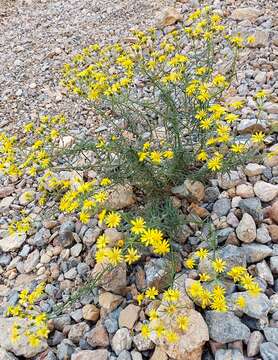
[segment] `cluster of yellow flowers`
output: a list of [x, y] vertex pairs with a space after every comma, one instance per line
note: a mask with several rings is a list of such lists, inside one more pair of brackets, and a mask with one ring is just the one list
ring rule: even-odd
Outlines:
[[[152, 333], [158, 338], [164, 339], [170, 343], [174, 343], [178, 341], [180, 335], [185, 334], [189, 326], [189, 320], [186, 314], [185, 308], [182, 303], [181, 298], [181, 294], [179, 290], [174, 288], [170, 288], [163, 292], [161, 301], [158, 302], [146, 312], [149, 318], [149, 323], [142, 324], [141, 333], [144, 338], [149, 338]], [[152, 287], [147, 289], [144, 293], [139, 294], [137, 297], [138, 304], [140, 305], [145, 301], [155, 300], [158, 295], [158, 290], [154, 287]]]
[[36, 176], [40, 172], [48, 168], [51, 164], [53, 147], [58, 144], [61, 134], [66, 123], [66, 118], [62, 115], [58, 115], [53, 117], [45, 116], [41, 117], [38, 125], [33, 122], [27, 123], [23, 128], [23, 133], [11, 136], [2, 132], [0, 135], [0, 171], [6, 175], [15, 176], [21, 176], [26, 173], [32, 176]]
[[[199, 281], [193, 281], [192, 285], [187, 290], [189, 296], [199, 305], [204, 309], [208, 307], [219, 312], [226, 312], [228, 308], [226, 297], [226, 289], [219, 284], [221, 277], [231, 278], [234, 282], [234, 283], [239, 285], [245, 289], [252, 296], [256, 296], [261, 292], [261, 288], [252, 276], [248, 272], [246, 268], [242, 266], [234, 266], [227, 272], [227, 265], [226, 261], [218, 257], [209, 260], [209, 252], [207, 249], [201, 248], [194, 254], [185, 261], [185, 267], [192, 269], [196, 267], [198, 263], [198, 260], [208, 260], [209, 264], [212, 268], [210, 272], [204, 272], [199, 274]], [[236, 301], [235, 306], [236, 308], [241, 309], [245, 307], [246, 303], [244, 296], [239, 296]]]
[[[98, 237], [96, 245], [97, 246], [96, 257], [97, 263], [109, 263], [115, 266], [124, 260], [129, 265], [133, 264], [141, 258], [138, 249], [143, 246], [151, 248], [154, 254], [163, 256], [170, 252], [170, 245], [168, 240], [164, 239], [164, 235], [159, 229], [147, 227], [144, 218], [138, 217], [130, 221], [129, 226], [128, 233], [125, 237], [125, 239], [118, 240], [116, 246], [110, 244], [109, 237], [104, 234]], [[118, 228], [121, 224], [122, 218], [121, 214], [113, 211], [108, 212], [107, 210], [103, 210], [99, 215], [99, 221], [105, 223], [108, 228]]]
[[40, 180], [39, 190], [42, 194], [39, 201], [39, 205], [44, 205], [48, 197], [54, 193], [59, 200], [59, 208], [62, 212], [69, 213], [78, 212], [80, 221], [87, 225], [92, 216], [99, 212], [100, 209], [103, 208], [105, 203], [108, 198], [108, 194], [107, 187], [111, 185], [112, 181], [108, 178], [103, 178], [100, 180], [94, 179], [90, 181], [83, 181], [80, 176], [74, 176], [71, 178], [62, 179], [50, 171], [46, 171]]
[[[25, 289], [20, 292], [18, 304], [14, 306], [9, 306], [7, 310], [6, 315], [7, 316], [15, 318], [12, 329], [11, 336], [11, 340], [14, 342], [18, 341], [23, 336], [27, 338], [29, 344], [33, 347], [38, 346], [43, 338], [48, 338], [49, 330], [47, 324], [48, 319], [46, 313], [40, 311], [36, 306], [37, 301], [40, 299], [44, 292], [45, 284], [41, 283], [42, 284], [38, 285], [34, 291], [30, 292], [26, 289]], [[22, 328], [18, 319], [28, 319], [28, 328]]]
[[164, 159], [171, 159], [174, 157], [174, 153], [171, 149], [167, 149], [162, 151], [156, 150], [158, 149], [152, 150], [151, 147], [151, 143], [146, 141], [143, 145], [142, 150], [138, 152], [138, 156], [139, 162], [142, 162], [147, 161], [155, 165], [160, 165]]

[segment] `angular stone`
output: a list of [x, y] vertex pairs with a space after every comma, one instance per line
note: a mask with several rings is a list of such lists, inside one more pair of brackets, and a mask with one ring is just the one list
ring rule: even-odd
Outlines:
[[274, 285], [274, 279], [271, 271], [268, 265], [264, 260], [256, 265], [257, 273], [257, 274], [260, 278], [265, 280], [270, 286]]
[[231, 200], [227, 198], [223, 198], [216, 201], [213, 206], [213, 212], [217, 214], [219, 216], [217, 217], [225, 216], [228, 214], [231, 208]]
[[263, 120], [251, 119], [245, 119], [241, 120], [237, 128], [238, 133], [241, 134], [247, 134], [261, 131], [265, 132], [267, 129], [267, 122]]
[[[184, 334], [181, 334], [176, 344], [171, 344], [168, 342], [163, 341], [163, 339], [159, 338], [153, 333], [151, 335], [151, 339], [156, 345], [161, 347], [168, 355], [170, 357], [177, 360], [197, 360], [201, 358], [202, 353], [203, 349], [203, 345], [209, 340], [208, 327], [200, 313], [193, 309], [185, 309], [181, 308], [177, 314], [187, 316], [189, 321], [189, 326], [187, 330]], [[169, 326], [172, 319], [166, 318], [166, 329], [168, 325]], [[174, 331], [177, 331], [179, 334], [179, 330], [174, 328]], [[162, 303], [162, 307], [166, 304]]]
[[14, 187], [10, 186], [6, 186], [8, 187], [0, 187], [0, 199], [3, 198], [8, 197], [10, 195], [14, 192]]
[[114, 310], [122, 303], [123, 299], [121, 296], [109, 292], [105, 292], [99, 295], [99, 305], [103, 308], [108, 312], [110, 312]]
[[39, 263], [40, 255], [39, 250], [37, 249], [35, 250], [29, 254], [24, 264], [24, 272], [27, 273], [31, 272], [35, 270], [35, 266]]
[[262, 224], [257, 230], [257, 232], [256, 241], [263, 244], [267, 243], [271, 241], [271, 238], [269, 234], [268, 227], [267, 228], [266, 224]]
[[247, 262], [246, 261], [246, 254], [244, 250], [240, 247], [232, 245], [226, 245], [226, 246], [220, 249], [218, 249], [216, 253], [218, 257], [226, 261], [226, 268], [228, 272], [232, 267], [237, 266], [241, 266], [246, 267]]
[[230, 171], [229, 173], [219, 174], [217, 180], [218, 178], [218, 183], [221, 188], [224, 189], [228, 189], [236, 186], [244, 182], [246, 179], [245, 175], [241, 172], [237, 171]]
[[256, 296], [252, 296], [246, 292], [237, 292], [239, 293], [234, 293], [227, 299], [231, 300], [231, 306], [232, 308], [236, 301], [241, 295], [245, 300], [246, 302], [246, 306], [241, 310], [242, 312], [250, 317], [257, 319], [265, 319], [268, 314], [270, 310], [271, 306], [270, 300], [268, 298], [265, 294], [261, 293]]
[[82, 311], [83, 317], [86, 321], [87, 320], [95, 322], [97, 321], [99, 317], [100, 311], [94, 304], [87, 304], [83, 307]]
[[140, 307], [133, 304], [130, 304], [120, 312], [119, 319], [119, 327], [125, 327], [131, 330], [138, 319], [141, 308]]
[[85, 233], [82, 240], [85, 245], [89, 247], [93, 245], [94, 244], [101, 233], [101, 229], [97, 227], [93, 228], [89, 228]]
[[240, 222], [236, 229], [236, 232], [237, 236], [241, 241], [245, 243], [249, 243], [255, 240], [256, 238], [256, 225], [254, 220], [252, 216], [247, 213], [244, 213]]
[[231, 17], [233, 20], [237, 20], [239, 21], [246, 20], [255, 21], [261, 14], [262, 16], [262, 11], [253, 7], [241, 7], [236, 9], [231, 13]]
[[230, 349], [226, 350], [224, 349], [220, 349], [216, 351], [215, 356], [215, 360], [244, 360], [244, 357], [240, 351], [241, 350], [235, 349]]
[[108, 200], [108, 207], [114, 210], [118, 210], [126, 208], [131, 206], [135, 204], [136, 200], [135, 196], [131, 187], [129, 186], [117, 185], [110, 194]]
[[12, 328], [15, 321], [20, 327], [20, 334], [24, 334], [25, 331], [27, 331], [30, 324], [27, 319], [11, 318], [0, 318], [0, 347], [6, 350], [11, 352], [17, 356], [22, 356], [25, 358], [30, 358], [35, 356], [43, 351], [47, 349], [48, 346], [46, 340], [44, 339], [41, 340], [38, 346], [32, 347], [28, 342], [27, 337], [23, 335], [15, 342], [11, 341], [11, 336], [8, 335], [12, 333]]
[[14, 234], [7, 236], [0, 240], [0, 249], [4, 252], [14, 251], [22, 246], [26, 239], [26, 234], [24, 234], [14, 233]]
[[260, 353], [262, 357], [263, 360], [277, 360], [278, 358], [278, 346], [271, 342], [264, 342], [266, 343], [262, 343], [260, 347]]
[[163, 27], [174, 25], [177, 22], [182, 20], [182, 17], [179, 11], [173, 7], [168, 7], [163, 11], [162, 18], [160, 21], [160, 25]]
[[105, 349], [101, 349], [97, 350], [83, 350], [73, 354], [71, 358], [71, 360], [108, 360], [109, 352]]
[[[107, 271], [102, 275], [101, 280], [99, 285], [104, 289], [104, 290], [114, 292], [112, 293], [120, 294], [127, 284], [127, 268], [126, 263], [122, 263], [108, 272]], [[107, 268], [106, 264], [99, 263], [97, 264], [96, 264], [92, 272], [92, 277], [98, 276]]]
[[239, 340], [248, 340], [250, 335], [250, 331], [248, 327], [241, 322], [239, 318], [235, 316], [233, 312], [227, 312], [223, 313], [214, 311], [207, 311], [205, 315], [206, 322], [208, 326], [210, 338], [215, 341], [221, 343], [227, 343]]
[[98, 347], [102, 347], [103, 348], [108, 347], [109, 343], [109, 339], [108, 334], [105, 327], [102, 325], [97, 325], [97, 326], [93, 328], [90, 332], [86, 334], [87, 336], [87, 340], [88, 344], [94, 348]]
[[252, 332], [247, 345], [247, 353], [248, 357], [252, 357], [257, 355], [258, 354], [260, 350], [260, 346], [262, 343], [264, 339], [264, 338], [261, 332], [259, 331], [255, 331], [253, 332]]
[[274, 201], [276, 202], [271, 206], [270, 212], [269, 210], [269, 215], [271, 218], [272, 219], [278, 224], [278, 201]]
[[161, 347], [157, 346], [156, 346], [153, 354], [150, 360], [168, 360], [168, 357], [166, 353]]
[[4, 349], [0, 348], [0, 360], [16, 360], [19, 359], [12, 354], [13, 353], [8, 352]]
[[241, 197], [242, 198], [250, 198], [254, 196], [254, 193], [252, 184], [246, 183], [248, 184], [241, 184], [237, 186], [236, 191], [236, 195]]
[[262, 174], [264, 169], [265, 169], [265, 166], [254, 163], [251, 163], [247, 164], [244, 170], [245, 174], [248, 176], [255, 176], [260, 175]]
[[264, 202], [268, 202], [274, 199], [278, 194], [278, 185], [271, 184], [264, 181], [259, 181], [255, 183], [254, 187], [254, 191], [256, 195], [257, 196]]
[[264, 329], [264, 333], [266, 340], [275, 344], [278, 345], [278, 328], [274, 327], [268, 327]]
[[256, 243], [251, 243], [253, 244], [246, 244], [242, 245], [242, 249], [244, 252], [246, 256], [247, 262], [249, 264], [258, 262], [264, 259], [272, 254], [272, 249], [269, 247], [268, 246]]
[[133, 337], [133, 342], [135, 345], [138, 351], [143, 352], [143, 351], [147, 351], [153, 349], [155, 345], [150, 338], [145, 339], [141, 334], [141, 332]]
[[68, 339], [72, 341], [73, 343], [78, 344], [80, 340], [84, 335], [85, 333], [89, 331], [90, 327], [89, 326], [86, 322], [82, 322], [70, 326], [70, 330], [68, 334]]
[[131, 348], [132, 340], [128, 329], [126, 328], [121, 328], [116, 332], [112, 339], [111, 345], [114, 352], [118, 355], [124, 350], [128, 350]]
[[167, 259], [163, 258], [159, 258], [157, 259], [153, 259], [146, 263], [145, 268], [144, 266], [146, 277], [146, 286], [149, 287], [153, 287], [153, 286], [159, 289], [166, 285], [170, 279], [170, 273], [169, 271], [171, 264]]
[[245, 213], [247, 213], [251, 215], [256, 222], [261, 222], [263, 219], [263, 212], [260, 199], [253, 197], [254, 198], [249, 198], [240, 200], [239, 203], [239, 208]]

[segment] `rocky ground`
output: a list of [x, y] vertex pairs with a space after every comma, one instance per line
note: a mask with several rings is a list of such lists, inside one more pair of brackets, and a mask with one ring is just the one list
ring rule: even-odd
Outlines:
[[[151, 341], [143, 340], [140, 334], [140, 325], [146, 316], [143, 310], [132, 299], [147, 286], [158, 285], [167, 275], [167, 264], [165, 260], [153, 258], [129, 272], [124, 265], [109, 275], [108, 284], [85, 295], [72, 308], [52, 321], [53, 331], [48, 343], [35, 350], [23, 344], [11, 344], [7, 336], [10, 321], [0, 317], [0, 359], [30, 358], [38, 359], [111, 360], [168, 360], [199, 360], [203, 351], [202, 360], [233, 360], [278, 360], [278, 156], [271, 159], [265, 158], [262, 164], [250, 163], [242, 170], [234, 171], [229, 179], [225, 176], [214, 179], [207, 185], [198, 184], [196, 196], [185, 196], [186, 183], [174, 191], [174, 202], [182, 210], [186, 218], [193, 215], [198, 219], [210, 218], [215, 226], [222, 257], [228, 262], [241, 261], [257, 279], [264, 292], [256, 298], [247, 298], [247, 305], [242, 313], [229, 312], [224, 314], [207, 311], [203, 317], [196, 318], [192, 307], [195, 328], [188, 334], [188, 348], [180, 346], [168, 357], [166, 346], [157, 346]], [[59, 71], [63, 63], [69, 60], [70, 54], [95, 41], [126, 36], [128, 28], [156, 24], [166, 5], [174, 6], [183, 16], [198, 4], [198, 0], [169, 1], [137, 1], [37, 0], [20, 1], [0, 2], [0, 128], [5, 131], [18, 127], [38, 114], [62, 111], [69, 115], [74, 133], [96, 128], [98, 123], [87, 105], [79, 100], [65, 97], [59, 83]], [[42, 311], [50, 311], [57, 302], [66, 302], [72, 290], [84, 282], [96, 265], [90, 254], [100, 230], [97, 223], [86, 226], [73, 219], [62, 217], [44, 220], [39, 229], [30, 236], [7, 236], [7, 221], [20, 209], [26, 207], [38, 215], [42, 210], [32, 202], [27, 205], [22, 194], [33, 185], [29, 178], [15, 184], [0, 177], [0, 293], [1, 311], [18, 300], [18, 291], [33, 284], [36, 279], [47, 280], [46, 292], [48, 297], [40, 303]], [[242, 53], [237, 82], [230, 90], [230, 98], [248, 98], [239, 127], [240, 135], [248, 134], [255, 126], [264, 131], [274, 127], [278, 120], [278, 29], [276, 1], [216, 1], [209, 2], [244, 34], [253, 34], [256, 42]], [[208, 245], [204, 239], [207, 228], [192, 224], [184, 226], [176, 240], [181, 255], [179, 269], [185, 274], [179, 279], [186, 288], [187, 278], [196, 278], [196, 272], [184, 270], [182, 260], [197, 247]], [[270, 93], [260, 124], [253, 120], [254, 104], [251, 95], [261, 87]], [[269, 149], [277, 147], [277, 132], [267, 137]], [[127, 195], [124, 207], [130, 205], [131, 199]], [[238, 296], [234, 288], [230, 296]]]

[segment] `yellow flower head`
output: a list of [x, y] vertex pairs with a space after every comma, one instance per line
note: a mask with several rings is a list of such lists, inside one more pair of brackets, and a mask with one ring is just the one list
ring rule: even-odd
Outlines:
[[239, 296], [236, 300], [235, 304], [237, 308], [242, 309], [244, 309], [246, 305], [246, 300], [243, 296]]
[[143, 233], [145, 229], [145, 222], [143, 218], [141, 217], [139, 217], [134, 219], [130, 222], [132, 226], [131, 228], [131, 232], [137, 235]]
[[221, 258], [217, 258], [212, 262], [212, 266], [215, 272], [220, 273], [224, 272], [226, 265], [226, 261], [222, 260]]
[[154, 287], [152, 287], [148, 289], [145, 292], [145, 297], [151, 300], [154, 300], [157, 295], [158, 295], [158, 290]]
[[251, 137], [252, 142], [259, 144], [263, 143], [265, 139], [265, 134], [263, 132], [259, 131], [259, 132], [254, 133]]
[[189, 321], [188, 317], [181, 315], [177, 317], [177, 324], [179, 328], [183, 331], [186, 331], [187, 330], [189, 325]]
[[137, 249], [132, 248], [128, 248], [126, 255], [124, 257], [125, 261], [130, 265], [134, 263], [135, 262], [140, 259], [140, 255], [138, 253]]
[[115, 212], [111, 212], [106, 216], [105, 221], [106, 225], [110, 228], [115, 228], [120, 225], [121, 219], [121, 215]]
[[201, 259], [201, 260], [207, 258], [207, 257], [209, 253], [208, 249], [202, 248], [198, 250], [197, 250], [195, 254], [197, 254], [195, 255]]
[[193, 269], [196, 265], [196, 263], [195, 258], [194, 260], [191, 256], [191, 258], [188, 258], [184, 263], [185, 267], [189, 269]]
[[151, 332], [149, 326], [147, 324], [143, 324], [141, 329], [141, 333], [143, 338], [149, 338], [151, 334]]

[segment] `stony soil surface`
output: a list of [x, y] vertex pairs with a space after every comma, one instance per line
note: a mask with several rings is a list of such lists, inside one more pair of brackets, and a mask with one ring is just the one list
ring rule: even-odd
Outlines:
[[[166, 5], [174, 6], [185, 15], [198, 4], [197, 0], [170, 1], [92, 0], [52, 0], [0, 1], [0, 130], [13, 129], [39, 114], [60, 111], [68, 113], [74, 129], [96, 127], [94, 115], [86, 104], [79, 100], [65, 97], [59, 83], [59, 70], [72, 54], [92, 42], [124, 37], [129, 28], [156, 24], [157, 14], [161, 14]], [[176, 360], [200, 360], [204, 342], [210, 338], [204, 349], [203, 360], [249, 360], [253, 359], [278, 360], [278, 354], [278, 156], [270, 160], [265, 158], [262, 164], [250, 164], [242, 171], [233, 172], [231, 178], [219, 177], [205, 187], [199, 183], [196, 203], [191, 204], [192, 198], [184, 198], [182, 188], [174, 191], [176, 205], [187, 215], [194, 213], [195, 218], [209, 217], [215, 226], [223, 258], [228, 262], [237, 259], [257, 278], [263, 292], [257, 299], [247, 298], [247, 307], [242, 314], [231, 312], [224, 314], [207, 311], [202, 319], [192, 311], [196, 331], [190, 333], [189, 343], [195, 344], [194, 354], [181, 355], [182, 347], [172, 357]], [[158, 282], [157, 275], [159, 270], [161, 282], [167, 274], [167, 264], [163, 259], [153, 259], [137, 266], [130, 273], [123, 266], [110, 276], [110, 284], [104, 289], [98, 289], [83, 298], [71, 309], [52, 322], [53, 329], [46, 352], [44, 344], [33, 353], [35, 359], [114, 360], [170, 359], [164, 349], [149, 341], [143, 341], [139, 332], [140, 325], [145, 318], [144, 310], [133, 304], [132, 298], [146, 287]], [[17, 303], [19, 290], [34, 283], [34, 279], [47, 279], [49, 283], [46, 288], [47, 298], [40, 303], [42, 311], [50, 311], [55, 303], [67, 301], [70, 291], [84, 281], [95, 266], [91, 256], [99, 229], [97, 224], [86, 226], [73, 219], [58, 218], [54, 220], [46, 219], [36, 233], [26, 237], [9, 237], [6, 232], [8, 220], [20, 209], [24, 207], [21, 196], [28, 187], [32, 187], [32, 180], [28, 179], [16, 184], [0, 177], [0, 314], [9, 305]], [[230, 92], [231, 97], [248, 98], [240, 124], [240, 135], [248, 135], [254, 125], [253, 117], [254, 105], [251, 95], [261, 88], [268, 90], [270, 96], [262, 116], [261, 130], [267, 130], [278, 121], [278, 26], [276, 1], [219, 1], [209, 2], [244, 34], [255, 34], [255, 45], [243, 51], [237, 82]], [[209, 246], [204, 239], [207, 228], [186, 225], [176, 240], [181, 254], [180, 269], [184, 258], [198, 246]], [[8, 320], [0, 317], [0, 360], [15, 359], [14, 353], [25, 358], [30, 355], [28, 346], [7, 345], [7, 337], [3, 336], [9, 325]], [[187, 278], [196, 279], [197, 271], [185, 271], [182, 280], [185, 288]], [[277, 147], [277, 133], [267, 137], [269, 147]], [[39, 214], [41, 209], [32, 202], [27, 207], [32, 212]], [[234, 290], [232, 297], [238, 296]]]

